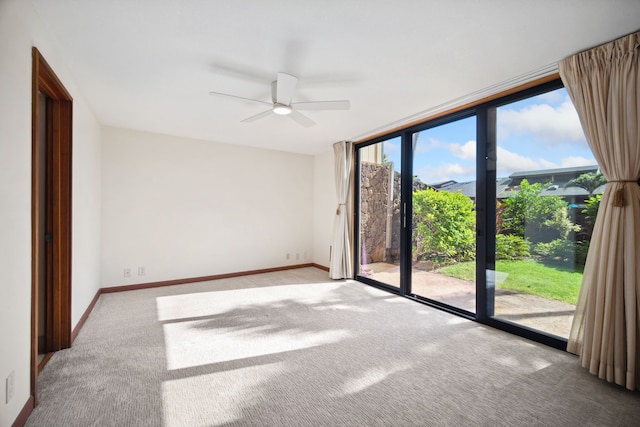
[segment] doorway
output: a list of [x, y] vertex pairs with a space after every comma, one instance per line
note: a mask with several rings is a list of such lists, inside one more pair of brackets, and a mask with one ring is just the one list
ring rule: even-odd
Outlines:
[[32, 125], [32, 266], [31, 393], [36, 400], [36, 385], [38, 373], [53, 352], [70, 347], [71, 343], [71, 214], [72, 118], [72, 98], [35, 46], [33, 52]]
[[[565, 349], [579, 293], [591, 232], [604, 183], [597, 181], [598, 167], [577, 120], [570, 126], [568, 117], [578, 117], [560, 79], [545, 80], [433, 118], [356, 145], [355, 223], [360, 229], [355, 234], [354, 255], [357, 280], [560, 349]], [[585, 188], [579, 183], [596, 181], [600, 187]]]

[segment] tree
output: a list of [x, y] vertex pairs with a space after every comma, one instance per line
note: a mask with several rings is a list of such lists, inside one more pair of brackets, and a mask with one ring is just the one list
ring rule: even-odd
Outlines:
[[446, 260], [463, 261], [473, 259], [475, 251], [475, 214], [473, 201], [462, 193], [454, 192], [440, 191], [430, 188], [413, 192], [414, 242], [415, 255], [419, 258], [436, 257]]
[[498, 200], [496, 200], [496, 231], [495, 229], [496, 234], [502, 234], [505, 229], [505, 223], [504, 219], [505, 219], [504, 213], [505, 209], [505, 203], [502, 202]]
[[547, 242], [557, 239], [566, 239], [571, 231], [578, 231], [580, 227], [572, 223], [568, 217], [568, 203], [558, 196], [540, 196], [540, 192], [550, 184], [531, 184], [524, 178], [520, 185], [520, 190], [515, 196], [504, 199], [503, 226], [507, 234], [513, 234], [529, 240], [533, 243], [542, 242]]
[[591, 197], [585, 201], [586, 205], [585, 209], [582, 210], [582, 213], [585, 214], [586, 219], [588, 222], [595, 223], [600, 204], [603, 195], [597, 195]]
[[596, 195], [591, 197], [585, 201], [586, 205], [585, 209], [581, 211], [585, 216], [586, 228], [589, 238], [592, 234], [593, 229], [597, 216], [602, 196], [603, 195]]
[[565, 184], [565, 188], [570, 187], [577, 187], [582, 188], [588, 192], [588, 196], [592, 197], [595, 190], [602, 185], [606, 184], [607, 182], [606, 178], [599, 172], [594, 172], [586, 173], [582, 174], [576, 178], [572, 179]]

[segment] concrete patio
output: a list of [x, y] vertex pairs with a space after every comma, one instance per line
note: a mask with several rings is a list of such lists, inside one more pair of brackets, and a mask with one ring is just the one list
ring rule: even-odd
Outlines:
[[[568, 337], [574, 312], [576, 307], [570, 304], [504, 289], [500, 289], [498, 284], [495, 293], [495, 317], [503, 319], [564, 338]], [[476, 312], [475, 283], [443, 275], [436, 272], [412, 269], [412, 293], [472, 312]], [[370, 278], [399, 288], [400, 282], [399, 266], [385, 263], [377, 263], [363, 266], [363, 270], [367, 271]]]

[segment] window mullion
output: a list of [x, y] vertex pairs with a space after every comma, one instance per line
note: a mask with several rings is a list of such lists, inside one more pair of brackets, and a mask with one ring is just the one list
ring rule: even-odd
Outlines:
[[494, 315], [494, 301], [495, 283], [490, 273], [495, 271], [495, 204], [496, 192], [495, 188], [496, 176], [496, 109], [492, 107], [483, 107], [478, 110], [477, 119], [477, 148], [476, 219], [477, 234], [476, 267], [476, 317], [480, 320]]

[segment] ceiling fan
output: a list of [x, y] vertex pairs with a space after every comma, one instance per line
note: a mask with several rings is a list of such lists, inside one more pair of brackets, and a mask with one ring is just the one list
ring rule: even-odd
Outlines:
[[242, 122], [252, 122], [269, 115], [273, 113], [280, 115], [287, 115], [292, 119], [301, 125], [307, 127], [313, 126], [315, 122], [297, 110], [348, 110], [351, 103], [347, 100], [305, 102], [291, 102], [297, 84], [298, 78], [292, 75], [281, 72], [277, 74], [277, 80], [271, 82], [272, 102], [265, 101], [238, 96], [219, 92], [209, 92], [209, 94], [235, 98], [267, 105], [271, 108], [267, 110], [244, 119]]

